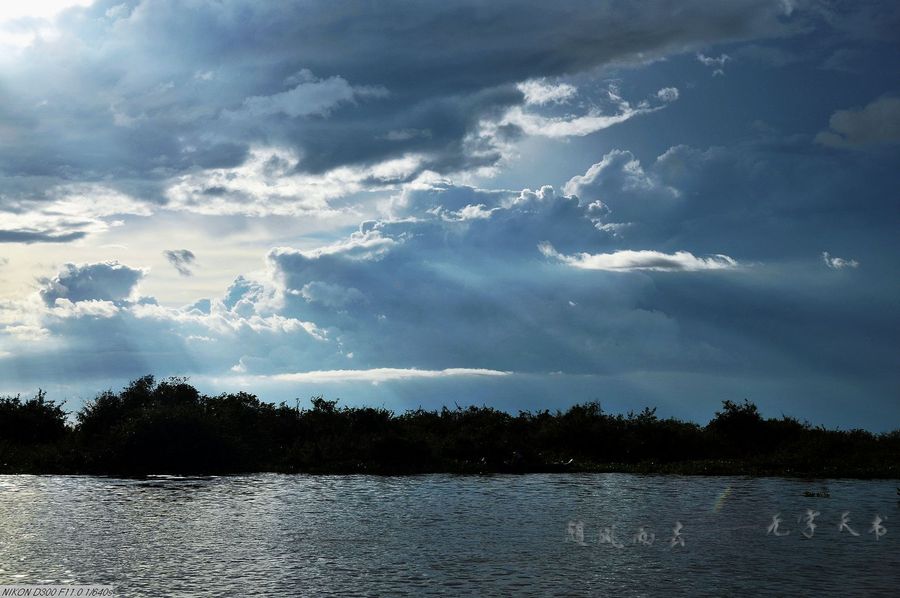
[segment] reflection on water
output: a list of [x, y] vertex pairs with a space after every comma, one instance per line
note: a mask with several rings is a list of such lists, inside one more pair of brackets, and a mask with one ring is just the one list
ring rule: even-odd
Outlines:
[[[896, 595], [900, 579], [900, 510], [893, 481], [828, 481], [830, 498], [803, 497], [804, 490], [822, 485], [797, 480], [591, 474], [468, 477], [444, 475], [401, 477], [269, 475], [197, 478], [162, 477], [134, 480], [62, 476], [0, 476], [0, 583], [112, 583], [123, 596], [218, 596], [227, 591], [274, 595], [353, 594], [379, 595], [462, 594], [495, 595], [778, 595], [808, 593], [831, 595]], [[766, 533], [775, 516], [779, 518], [778, 535]]]

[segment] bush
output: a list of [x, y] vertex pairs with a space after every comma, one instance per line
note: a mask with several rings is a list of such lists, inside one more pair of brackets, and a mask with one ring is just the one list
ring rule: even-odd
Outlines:
[[671, 418], [662, 420], [652, 408], [625, 416], [604, 413], [598, 401], [575, 405], [565, 411], [511, 414], [484, 406], [429, 411], [418, 409], [398, 415], [384, 409], [346, 407], [320, 396], [312, 397], [310, 409], [269, 404], [246, 392], [205, 396], [180, 377], [157, 382], [151, 375], [135, 380], [119, 392], [103, 392], [77, 412], [74, 427], [66, 426], [66, 413], [41, 392], [26, 402], [17, 397], [0, 398], [0, 471], [41, 473], [63, 471], [126, 475], [220, 473], [271, 471], [410, 473], [448, 471], [452, 472], [614, 470], [701, 473], [758, 473], [804, 475], [851, 475], [893, 477], [900, 475], [900, 431], [877, 436], [861, 430], [845, 432], [811, 427], [792, 418], [764, 419], [754, 403], [726, 401], [705, 427]]

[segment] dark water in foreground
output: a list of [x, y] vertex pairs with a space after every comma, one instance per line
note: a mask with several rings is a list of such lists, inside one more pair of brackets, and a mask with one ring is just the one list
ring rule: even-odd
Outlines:
[[[121, 596], [313, 595], [650, 595], [900, 595], [900, 505], [893, 481], [828, 481], [831, 498], [804, 498], [803, 490], [819, 490], [823, 484], [795, 480], [595, 474], [551, 475], [465, 477], [445, 475], [406, 477], [252, 475], [239, 477], [133, 480], [56, 476], [0, 476], [0, 584], [49, 583], [113, 584]], [[809, 507], [820, 512], [812, 539], [800, 535], [804, 525], [796, 521]], [[583, 521], [585, 546], [566, 539], [569, 520]], [[765, 531], [778, 511], [790, 535], [775, 537]], [[631, 543], [640, 525], [657, 536], [652, 546]], [[622, 548], [599, 543], [601, 528], [611, 526]], [[676, 520], [683, 524], [684, 547], [668, 545]], [[875, 514], [881, 515], [887, 533], [878, 539], [870, 531]], [[858, 537], [837, 530], [845, 510]]]

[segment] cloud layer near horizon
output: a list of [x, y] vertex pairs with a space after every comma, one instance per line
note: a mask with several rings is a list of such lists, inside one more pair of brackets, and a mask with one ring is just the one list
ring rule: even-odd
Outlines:
[[[55, 277], [42, 281], [39, 303], [6, 304], [7, 329], [24, 353], [6, 362], [27, 362], [34, 374], [67, 371], [69, 376], [91, 376], [97, 353], [116, 354], [117, 368], [131, 376], [146, 371], [188, 371], [211, 377], [228, 371], [239, 379], [292, 383], [383, 382], [492, 375], [618, 375], [643, 371], [683, 371], [776, 377], [816, 371], [824, 362], [850, 376], [881, 375], [890, 369], [891, 336], [873, 321], [861, 330], [859, 317], [829, 325], [843, 328], [844, 347], [821, 344], [820, 318], [840, 312], [849, 298], [858, 306], [872, 301], [846, 294], [846, 279], [825, 274], [859, 264], [844, 258], [808, 256], [821, 270], [801, 275], [807, 280], [800, 288], [795, 265], [763, 265], [750, 254], [745, 266], [726, 254], [697, 255], [685, 250], [663, 251], [680, 233], [662, 237], [658, 211], [679, 213], [684, 223], [705, 199], [692, 197], [683, 171], [702, 169], [708, 162], [735, 159], [729, 151], [698, 152], [683, 147], [670, 149], [647, 170], [626, 152], [613, 151], [565, 186], [589, 196], [561, 195], [550, 186], [517, 192], [456, 185], [442, 180], [410, 184], [388, 205], [389, 217], [363, 222], [354, 233], [311, 249], [273, 248], [266, 257], [268, 274], [255, 280], [239, 276], [223, 294], [180, 308], [162, 308], [154, 297], [141, 296], [138, 286], [146, 271], [115, 263], [69, 264]], [[727, 327], [709, 327], [707, 308], [730, 318]], [[676, 182], [666, 165], [677, 153], [682, 165]], [[657, 249], [623, 250], [634, 238]], [[773, 206], [757, 204], [760, 218], [768, 219]], [[66, 357], [50, 366], [37, 364], [60, 353]], [[723, 231], [718, 243], [729, 248], [731, 231]], [[761, 309], [773, 293], [783, 298]], [[753, 216], [745, 225], [759, 227]]]

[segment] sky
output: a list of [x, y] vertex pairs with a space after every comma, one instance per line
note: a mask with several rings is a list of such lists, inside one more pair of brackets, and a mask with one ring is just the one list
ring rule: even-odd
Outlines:
[[818, 0], [654, 1], [259, 2], [254, 0], [43, 0], [0, 7], [0, 394], [30, 394], [41, 387], [72, 411], [102, 391], [146, 374], [187, 377], [206, 393], [248, 390], [268, 401], [293, 403], [317, 395], [395, 410], [477, 404], [508, 410], [553, 410], [595, 399], [611, 413], [657, 406], [658, 413], [705, 423], [724, 400], [750, 399], [768, 416], [788, 415], [826, 426], [881, 431], [900, 428], [900, 3]]

